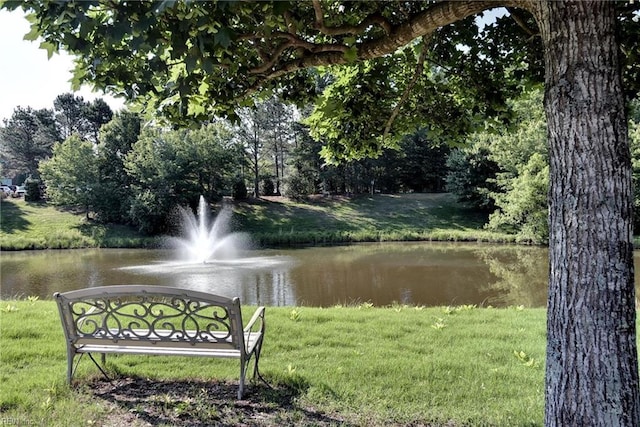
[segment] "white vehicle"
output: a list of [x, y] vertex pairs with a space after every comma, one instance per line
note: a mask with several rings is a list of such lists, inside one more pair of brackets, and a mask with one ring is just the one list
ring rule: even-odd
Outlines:
[[13, 191], [12, 196], [15, 197], [22, 197], [26, 194], [26, 190], [24, 186], [19, 186]]
[[12, 191], [10, 187], [6, 185], [0, 185], [0, 191], [1, 191], [6, 195], [8, 195], [12, 193]]

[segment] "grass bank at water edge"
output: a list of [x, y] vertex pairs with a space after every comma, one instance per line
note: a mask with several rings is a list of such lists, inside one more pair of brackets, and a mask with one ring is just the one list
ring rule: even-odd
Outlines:
[[[64, 340], [54, 301], [29, 300], [0, 301], [0, 419], [30, 425], [63, 426], [95, 425], [126, 426], [158, 425], [173, 426], [209, 425], [296, 426], [318, 425], [385, 426], [389, 425], [506, 426], [542, 425], [543, 418], [543, 388], [545, 341], [545, 311], [540, 309], [455, 307], [429, 308], [398, 306], [378, 308], [365, 304], [353, 307], [312, 308], [304, 307], [267, 307], [267, 331], [260, 368], [270, 387], [260, 382], [251, 385], [244, 401], [235, 401], [239, 368], [236, 360], [150, 356], [108, 356], [108, 370], [114, 382], [105, 381], [87, 357], [82, 359], [76, 374], [76, 385], [71, 389], [65, 383], [66, 359]], [[252, 314], [253, 308], [247, 307], [245, 314]]]
[[[233, 207], [232, 230], [250, 233], [257, 245], [265, 247], [281, 246], [339, 244], [358, 242], [435, 240], [442, 241], [479, 241], [509, 243], [516, 239], [513, 235], [493, 233], [483, 229], [487, 216], [474, 211], [457, 202], [451, 194], [414, 194], [361, 196], [352, 198], [340, 197], [316, 197], [303, 202], [280, 197], [254, 199], [244, 202], [229, 202]], [[143, 236], [131, 227], [103, 224], [87, 220], [84, 214], [63, 210], [47, 204], [26, 202], [22, 199], [5, 199], [0, 202], [0, 250], [80, 248], [87, 247], [145, 247], [162, 245], [164, 238]], [[219, 203], [212, 208], [217, 211], [222, 207]]]
[[61, 209], [43, 202], [27, 202], [23, 199], [13, 199], [9, 198], [0, 200], [0, 250], [60, 249], [71, 249], [93, 247], [142, 247], [155, 246], [159, 243], [158, 239], [141, 235], [132, 228], [127, 226], [102, 224], [91, 221], [87, 221], [85, 215], [67, 210]]

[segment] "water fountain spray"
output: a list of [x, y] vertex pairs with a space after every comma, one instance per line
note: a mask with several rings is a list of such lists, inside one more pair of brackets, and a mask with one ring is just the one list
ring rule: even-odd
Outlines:
[[237, 258], [241, 250], [246, 248], [249, 241], [248, 235], [241, 233], [229, 233], [232, 210], [225, 206], [213, 221], [210, 216], [209, 206], [203, 196], [200, 196], [196, 216], [188, 209], [181, 208], [182, 229], [184, 237], [170, 239], [179, 251], [180, 256], [190, 262], [206, 263], [215, 260], [225, 260]]

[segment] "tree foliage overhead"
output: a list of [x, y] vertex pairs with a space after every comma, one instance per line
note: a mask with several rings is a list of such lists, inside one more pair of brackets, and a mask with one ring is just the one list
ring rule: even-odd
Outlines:
[[[427, 121], [436, 129], [454, 138], [471, 130], [487, 116], [504, 115], [506, 101], [523, 83], [525, 77], [540, 82], [543, 77], [542, 51], [535, 19], [522, 8], [528, 4], [515, 0], [394, 2], [274, 1], [254, 2], [145, 0], [136, 2], [35, 0], [31, 1], [6, 1], [5, 8], [23, 7], [33, 27], [26, 39], [43, 39], [42, 46], [52, 53], [62, 48], [76, 55], [75, 85], [89, 81], [101, 88], [137, 101], [177, 124], [209, 119], [221, 115], [235, 118], [236, 107], [253, 105], [252, 96], [277, 92], [286, 100], [306, 101], [317, 96], [317, 73], [336, 73], [335, 87], [324, 97], [316, 112], [317, 133], [327, 131], [327, 123], [340, 124], [332, 133], [341, 132], [339, 137], [325, 137], [325, 158], [339, 160], [379, 154], [383, 146], [394, 146], [401, 134], [416, 131], [416, 120]], [[620, 4], [622, 50], [628, 60], [625, 69], [629, 82], [640, 80], [636, 58], [638, 50], [636, 8]], [[474, 15], [500, 5], [509, 9], [490, 24], [476, 22]], [[353, 66], [339, 71], [331, 66], [347, 64]], [[345, 126], [345, 116], [349, 116], [350, 128]]]
[[[495, 111], [504, 98], [499, 91], [510, 86], [494, 79], [505, 74], [502, 62], [489, 60], [489, 46], [471, 42], [479, 38], [479, 29], [470, 20], [442, 29], [438, 28], [502, 3], [493, 1], [459, 2], [331, 2], [316, 0], [301, 2], [197, 2], [151, 1], [125, 2], [97, 1], [66, 2], [48, 1], [7, 2], [5, 7], [26, 9], [33, 28], [27, 39], [43, 38], [43, 46], [52, 53], [61, 48], [76, 54], [75, 85], [89, 80], [98, 87], [138, 100], [174, 121], [209, 119], [215, 115], [234, 116], [237, 106], [249, 106], [251, 96], [276, 90], [285, 97], [305, 100], [316, 95], [316, 74], [307, 68], [372, 61], [356, 71], [362, 90], [353, 92], [352, 97], [377, 88], [381, 96], [373, 104], [381, 111], [369, 129], [360, 128], [357, 132], [391, 134], [389, 117], [417, 117], [424, 112], [415, 110], [434, 104], [414, 96], [420, 93], [431, 101], [442, 98], [451, 117], [469, 118], [455, 110], [465, 94], [461, 93], [452, 103], [447, 102], [447, 90], [438, 86], [433, 74], [448, 74], [447, 84], [484, 101], [488, 106], [481, 109]], [[359, 116], [363, 122], [374, 109], [367, 103]], [[484, 36], [506, 37], [491, 26]], [[363, 142], [362, 152], [370, 153], [372, 140]], [[539, 53], [537, 59], [526, 67], [540, 69]], [[460, 85], [459, 78], [478, 83]]]
[[[282, 1], [240, 2], [219, 1], [191, 2], [172, 0], [106, 1], [5, 0], [4, 7], [10, 9], [21, 7], [27, 11], [32, 28], [26, 39], [39, 39], [51, 55], [62, 48], [76, 55], [75, 86], [89, 80], [99, 88], [150, 101], [161, 111], [176, 121], [186, 115], [198, 119], [221, 113], [231, 114], [241, 99], [248, 105], [248, 96], [259, 91], [271, 91], [277, 87], [287, 96], [302, 97], [315, 91], [315, 80], [309, 68], [354, 63], [390, 55], [424, 36], [429, 46], [427, 60], [457, 75], [478, 78], [465, 86], [498, 100], [501, 87], [495, 81], [500, 69], [517, 78], [527, 75], [542, 79], [542, 54], [535, 21], [526, 10], [529, 2], [513, 0], [391, 2]], [[621, 2], [621, 50], [628, 58], [626, 70], [628, 75], [638, 77], [637, 5]], [[462, 19], [495, 7], [508, 7], [509, 13], [483, 28], [477, 28]], [[409, 63], [405, 65], [415, 67], [414, 57]]]
[[486, 116], [478, 111], [478, 105], [471, 101], [476, 99], [464, 93], [468, 85], [461, 84], [460, 78], [438, 67], [432, 67], [427, 71], [429, 64], [424, 53], [428, 47], [422, 42], [385, 57], [331, 70], [335, 80], [321, 95], [313, 113], [306, 121], [310, 126], [313, 138], [324, 142], [323, 157], [332, 162], [367, 157], [377, 157], [384, 147], [398, 148], [398, 143], [402, 136], [428, 125], [432, 133], [445, 134], [450, 141], [461, 141], [463, 135], [473, 127], [475, 118]]

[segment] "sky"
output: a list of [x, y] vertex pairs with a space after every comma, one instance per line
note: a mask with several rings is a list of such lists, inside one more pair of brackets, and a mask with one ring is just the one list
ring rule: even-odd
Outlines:
[[[30, 27], [21, 10], [17, 10], [10, 12], [0, 9], [0, 75], [0, 125], [2, 120], [10, 118], [16, 106], [29, 107], [35, 109], [48, 108], [52, 109], [54, 99], [60, 94], [72, 92], [70, 81], [72, 77], [73, 61], [71, 56], [65, 53], [55, 54], [48, 60], [46, 50], [39, 48], [39, 41], [32, 42], [23, 40], [24, 35], [29, 32]], [[83, 86], [81, 90], [73, 94], [83, 97], [86, 102], [100, 97], [107, 102], [114, 111], [121, 109], [124, 102], [100, 92], [93, 92], [91, 86]]]

